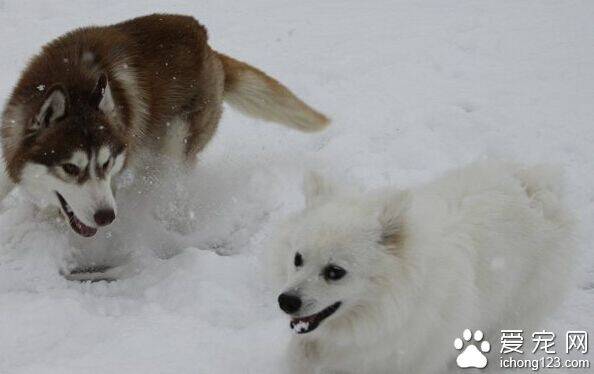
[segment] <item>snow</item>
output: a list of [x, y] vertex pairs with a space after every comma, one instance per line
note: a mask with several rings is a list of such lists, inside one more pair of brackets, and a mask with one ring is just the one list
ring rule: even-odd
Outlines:
[[[274, 1], [90, 1], [73, 3], [65, 1], [0, 0], [0, 34], [2, 41], [0, 100], [6, 100], [25, 62], [49, 40], [73, 28], [91, 24], [105, 24], [156, 11], [192, 14], [208, 27], [213, 48], [249, 62], [281, 80], [305, 100], [334, 118], [331, 128], [319, 135], [303, 134], [226, 111], [216, 137], [202, 156], [185, 189], [176, 184], [158, 187], [175, 201], [165, 200], [160, 193], [138, 196], [125, 191], [118, 196], [121, 215], [109, 231], [103, 230], [93, 242], [77, 240], [63, 225], [33, 207], [18, 191], [0, 206], [0, 373], [283, 373], [283, 351], [291, 335], [288, 320], [275, 306], [276, 291], [266, 283], [260, 257], [276, 221], [303, 205], [300, 187], [303, 172], [313, 168], [370, 188], [391, 184], [408, 186], [423, 182], [446, 170], [485, 156], [504, 157], [528, 163], [554, 162], [566, 168], [568, 203], [580, 221], [577, 279], [573, 292], [545, 328], [563, 333], [571, 329], [587, 329], [593, 335], [594, 283], [593, 225], [594, 177], [594, 94], [594, 3], [586, 1], [383, 1], [364, 2]], [[75, 260], [99, 263], [129, 260], [136, 267], [121, 281], [89, 284], [65, 281], [58, 271]], [[159, 201], [156, 216], [147, 207], [146, 201]], [[183, 235], [167, 229], [182, 226]]]

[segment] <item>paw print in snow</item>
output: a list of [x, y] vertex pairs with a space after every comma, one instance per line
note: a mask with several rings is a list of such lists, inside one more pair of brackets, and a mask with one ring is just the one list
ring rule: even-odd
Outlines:
[[[469, 329], [465, 329], [462, 335], [463, 340], [459, 338], [454, 340], [454, 346], [456, 350], [460, 351], [467, 345], [465, 349], [459, 354], [456, 360], [458, 367], [463, 368], [477, 368], [481, 369], [486, 367], [488, 362], [487, 358], [483, 353], [489, 352], [491, 348], [488, 341], [483, 341], [484, 333], [480, 330], [475, 330], [474, 336]], [[470, 340], [474, 337], [474, 342], [470, 344]], [[480, 350], [476, 346], [480, 341]]]

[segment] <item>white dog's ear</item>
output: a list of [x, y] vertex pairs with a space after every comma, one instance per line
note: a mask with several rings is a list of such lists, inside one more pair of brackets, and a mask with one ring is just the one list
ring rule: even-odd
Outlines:
[[105, 113], [105, 114], [110, 115], [114, 112], [115, 108], [115, 103], [112, 94], [107, 75], [104, 73], [102, 73], [99, 78], [95, 87], [91, 95], [90, 104], [94, 107], [99, 109]]
[[33, 130], [37, 130], [50, 127], [59, 119], [65, 116], [67, 108], [67, 99], [65, 89], [60, 85], [56, 85], [49, 90], [43, 103], [33, 120], [32, 127]]
[[303, 189], [305, 197], [305, 201], [306, 209], [316, 205], [321, 201], [330, 196], [335, 192], [335, 187], [331, 183], [324, 179], [321, 175], [314, 171], [310, 171], [305, 175], [303, 185]]
[[405, 191], [401, 191], [394, 195], [389, 195], [382, 205], [378, 219], [381, 227], [381, 236], [379, 242], [390, 249], [395, 249], [402, 242], [404, 235], [406, 214], [410, 206], [411, 197], [409, 192]]

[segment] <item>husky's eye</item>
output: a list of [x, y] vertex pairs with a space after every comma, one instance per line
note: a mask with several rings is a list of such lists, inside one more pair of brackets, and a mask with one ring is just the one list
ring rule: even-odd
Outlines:
[[62, 165], [62, 168], [66, 174], [73, 176], [78, 176], [80, 172], [80, 168], [77, 166], [71, 163], [67, 163]]
[[295, 255], [294, 259], [294, 263], [295, 267], [301, 267], [303, 264], [303, 259], [301, 254], [297, 252]]
[[113, 159], [109, 158], [107, 161], [102, 164], [102, 166], [101, 166], [104, 171], [108, 169], [109, 168], [111, 164], [111, 160]]
[[324, 268], [323, 276], [324, 275], [325, 280], [338, 280], [345, 276], [346, 274], [346, 270], [338, 266], [334, 265], [329, 265]]

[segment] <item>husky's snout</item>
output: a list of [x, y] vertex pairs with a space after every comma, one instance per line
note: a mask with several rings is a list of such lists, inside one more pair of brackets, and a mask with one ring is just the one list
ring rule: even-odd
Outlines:
[[93, 217], [98, 226], [106, 226], [112, 223], [115, 219], [115, 212], [112, 208], [108, 208], [106, 209], [100, 209], [96, 211]]
[[110, 175], [106, 179], [102, 180], [95, 178], [89, 180], [82, 184], [68, 183], [58, 180], [55, 193], [59, 204], [65, 217], [75, 232], [85, 237], [90, 237], [95, 235], [99, 227], [103, 227], [112, 224], [117, 216], [117, 211], [114, 193], [110, 185]]

